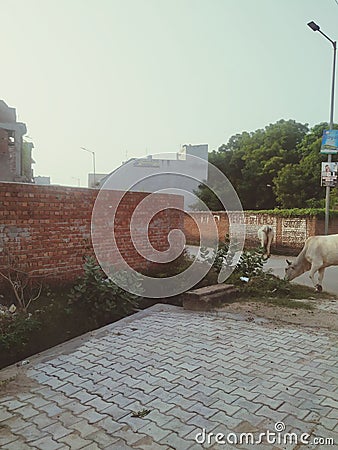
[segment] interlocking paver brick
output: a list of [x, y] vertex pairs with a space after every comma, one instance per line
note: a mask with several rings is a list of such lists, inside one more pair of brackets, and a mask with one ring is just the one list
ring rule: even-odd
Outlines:
[[[334, 336], [331, 332], [283, 325], [276, 328], [254, 322], [250, 323], [232, 318], [211, 313], [196, 313], [169, 306], [158, 306], [134, 316], [132, 326], [121, 322], [82, 338], [62, 355], [44, 357], [44, 363], [36, 362], [33, 356], [28, 368], [23, 368], [34, 381], [34, 385], [7, 395], [0, 395], [0, 410], [3, 415], [0, 446], [13, 450], [36, 448], [84, 449], [137, 449], [160, 450], [197, 448], [194, 436], [204, 428], [209, 432], [218, 433], [273, 429], [275, 421], [284, 421], [288, 430], [306, 431], [311, 429], [315, 435], [337, 435], [337, 381]], [[132, 417], [131, 412], [149, 408], [150, 413], [143, 418]], [[211, 443], [204, 448], [226, 448]], [[260, 449], [269, 448], [264, 444]]]
[[1, 402], [0, 411], [0, 422], [1, 420], [1, 416], [2, 412], [6, 411], [7, 408], [9, 411], [13, 411], [17, 409], [22, 407], [27, 406], [28, 403], [26, 402], [18, 401], [17, 399], [13, 398], [9, 399], [11, 400], [3, 401]]
[[134, 450], [135, 447], [134, 446], [132, 447], [126, 443], [123, 439], [118, 439], [113, 445], [113, 447], [112, 448], [109, 444], [107, 447], [104, 447], [104, 450], [109, 450], [113, 449], [120, 450]]
[[[29, 426], [29, 421], [25, 421], [21, 416], [17, 415], [15, 416], [11, 415], [10, 418], [7, 419], [2, 422], [1, 423], [1, 427], [7, 427], [12, 430], [15, 434], [22, 429], [28, 426]], [[39, 417], [37, 416], [30, 418], [31, 422], [35, 417]]]
[[159, 443], [163, 445], [163, 444], [169, 446], [169, 448], [178, 449], [187, 449], [193, 442], [194, 441], [189, 441], [188, 439], [180, 437], [176, 432], [173, 432], [168, 435], [162, 439], [161, 439]]
[[114, 406], [114, 402], [111, 402], [104, 400], [101, 399], [103, 398], [97, 397], [85, 403], [85, 406], [92, 408], [93, 408], [98, 412], [100, 412], [110, 407], [110, 406]]
[[[126, 416], [125, 416], [119, 420], [122, 428], [124, 425], [128, 425], [129, 428], [135, 432], [136, 432], [141, 428], [143, 428], [146, 423], [150, 421], [150, 419], [149, 415], [143, 418], [133, 417], [130, 415]], [[153, 410], [152, 413], [153, 415]]]
[[[157, 399], [152, 400], [144, 405], [149, 409], [155, 408], [159, 410], [160, 412], [165, 413], [170, 410], [177, 405], [175, 404], [174, 400], [173, 403], [169, 403], [163, 400], [157, 398]], [[177, 402], [177, 404], [181, 406], [181, 404]], [[193, 402], [190, 403], [193, 404]]]
[[50, 417], [45, 413], [40, 411], [39, 414], [31, 418], [30, 417], [30, 422], [36, 425], [37, 425], [37, 427], [41, 429], [57, 422], [64, 413], [57, 417]]
[[[38, 386], [40, 387], [31, 389], [32, 394], [33, 393], [37, 393], [38, 395], [43, 397], [44, 399], [48, 399], [56, 394], [56, 391], [52, 390], [50, 387], [42, 385], [44, 387]], [[35, 394], [34, 397], [35, 399]]]
[[87, 440], [91, 441], [99, 445], [100, 448], [109, 448], [107, 447], [113, 448], [113, 444], [117, 441], [119, 440], [119, 438], [114, 436], [107, 433], [103, 430], [102, 429], [98, 431], [87, 436]]
[[106, 430], [109, 434], [114, 432], [120, 429], [124, 426], [124, 424], [121, 419], [121, 421], [117, 421], [110, 417], [106, 417], [108, 418], [103, 419], [96, 424], [96, 427], [99, 428], [101, 427], [102, 429]]
[[320, 425], [321, 425], [325, 428], [331, 431], [335, 431], [338, 432], [338, 425], [337, 420], [326, 417], [321, 417], [319, 421]]
[[63, 425], [58, 422], [59, 423], [55, 423], [44, 428], [43, 430], [52, 436], [54, 440], [56, 440], [71, 433], [73, 431], [68, 428], [65, 428]]
[[28, 426], [22, 429], [18, 430], [17, 434], [24, 438], [28, 442], [37, 440], [41, 438], [42, 437], [46, 437], [48, 433], [46, 430], [41, 430], [34, 424], [29, 424]]
[[[55, 403], [50, 403], [46, 405], [44, 405], [39, 407], [39, 411], [44, 411], [48, 416], [53, 417], [65, 411], [61, 408]], [[18, 409], [17, 411], [19, 411]]]
[[[191, 395], [189, 397], [195, 392], [200, 392], [205, 394], [206, 395], [210, 395], [214, 394], [217, 390], [216, 384], [211, 387], [209, 387], [199, 383], [196, 384], [188, 390], [184, 390], [189, 392], [189, 390], [191, 391]], [[184, 393], [181, 394], [184, 396]], [[182, 388], [180, 389], [184, 389], [186, 388]]]
[[72, 450], [76, 450], [81, 449], [87, 445], [91, 444], [92, 442], [88, 440], [82, 438], [76, 431], [72, 433], [58, 439], [59, 444], [61, 448], [63, 443], [69, 446]]
[[131, 446], [141, 439], [146, 437], [146, 435], [142, 433], [143, 432], [139, 430], [136, 432], [130, 429], [128, 425], [125, 426], [115, 432], [114, 437], [116, 436], [126, 441], [127, 445]]
[[72, 430], [77, 430], [79, 435], [84, 438], [86, 438], [87, 435], [97, 432], [99, 428], [97, 426], [89, 424], [86, 419], [83, 419], [79, 422], [77, 422], [70, 426], [69, 428], [74, 429]]
[[148, 436], [144, 438], [142, 438], [133, 445], [133, 449], [150, 450], [167, 450], [173, 448], [166, 445], [161, 445], [155, 442]]
[[[15, 412], [16, 414], [20, 414], [24, 419], [28, 419], [39, 414], [39, 411], [31, 406], [29, 405], [16, 409]], [[44, 408], [47, 406], [43, 406], [40, 408]]]
[[[22, 439], [16, 439], [16, 440], [8, 444], [1, 448], [1, 450], [27, 450], [27, 448], [30, 448], [26, 442]], [[36, 449], [38, 447], [32, 447]]]
[[112, 405], [110, 406], [104, 410], [101, 411], [103, 414], [111, 416], [113, 419], [117, 420], [126, 415], [129, 414], [129, 411], [121, 408], [116, 405]]
[[0, 406], [0, 422], [2, 422], [13, 417], [13, 414], [7, 410], [7, 409], [3, 407], [2, 409]]
[[97, 410], [91, 408], [79, 414], [78, 418], [79, 417], [86, 419], [89, 422], [87, 423], [93, 424], [108, 417], [106, 414], [102, 414], [95, 411]]
[[41, 450], [55, 450], [60, 449], [63, 447], [61, 443], [57, 442], [50, 437], [48, 436], [47, 436], [40, 439], [30, 442], [32, 446]]
[[92, 443], [84, 447], [82, 447], [82, 450], [101, 450], [101, 447], [99, 446], [95, 443]]
[[195, 428], [193, 425], [189, 425], [185, 422], [176, 418], [174, 418], [164, 426], [170, 430], [175, 430], [175, 432], [179, 437], [184, 438], [195, 430]]
[[161, 428], [154, 423], [152, 422], [148, 422], [143, 427], [138, 430], [139, 433], [145, 434], [151, 436], [155, 442], [159, 443], [160, 440], [167, 436], [170, 432], [169, 430]]
[[33, 393], [29, 392], [17, 392], [16, 395], [16, 397], [20, 400], [24, 402], [29, 399], [33, 397], [34, 395]]
[[324, 397], [320, 404], [323, 406], [328, 406], [332, 408], [337, 410], [338, 408], [338, 401], [336, 400], [334, 400], [330, 397], [324, 398], [326, 397]]
[[18, 439], [18, 437], [12, 433], [10, 429], [7, 427], [2, 426], [0, 425], [1, 432], [0, 435], [0, 448], [4, 448], [6, 444], [8, 444]]
[[78, 422], [83, 419], [74, 415], [74, 414], [68, 411], [67, 411], [58, 415], [57, 418], [65, 427], [68, 427], [73, 424]]

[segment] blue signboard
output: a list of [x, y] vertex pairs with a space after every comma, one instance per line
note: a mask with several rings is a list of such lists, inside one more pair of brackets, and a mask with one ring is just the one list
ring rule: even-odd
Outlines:
[[324, 130], [322, 139], [322, 143], [320, 152], [322, 153], [329, 154], [337, 154], [338, 152], [338, 130]]

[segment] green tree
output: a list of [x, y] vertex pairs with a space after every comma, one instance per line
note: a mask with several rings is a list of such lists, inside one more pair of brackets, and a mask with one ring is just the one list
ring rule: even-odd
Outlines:
[[[328, 123], [321, 123], [313, 127], [304, 137], [302, 141], [297, 148], [297, 152], [300, 158], [298, 163], [285, 165], [274, 180], [274, 192], [281, 207], [287, 208], [324, 207], [325, 189], [320, 185], [321, 173], [321, 163], [327, 160], [327, 156], [320, 153], [323, 130], [328, 128]], [[335, 155], [332, 159], [336, 159]]]
[[[218, 150], [209, 154], [209, 161], [225, 174], [237, 192], [242, 203], [244, 209], [270, 209], [276, 206], [277, 189], [270, 189], [279, 173], [285, 165], [291, 165], [296, 164], [300, 161], [301, 155], [299, 146], [308, 132], [308, 125], [299, 123], [293, 120], [279, 120], [279, 121], [255, 132], [244, 132], [231, 137], [227, 143], [220, 146]], [[201, 185], [197, 194], [212, 210], [220, 209], [220, 204], [211, 190]], [[209, 183], [213, 187], [213, 182], [209, 179]]]

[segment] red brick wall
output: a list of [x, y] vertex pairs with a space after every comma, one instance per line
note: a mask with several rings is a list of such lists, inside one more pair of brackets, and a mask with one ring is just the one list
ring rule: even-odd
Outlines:
[[[330, 234], [338, 234], [338, 218], [334, 217], [329, 219], [329, 223], [328, 232]], [[316, 221], [315, 234], [318, 235], [324, 235], [325, 233], [325, 222], [324, 218]]]
[[[246, 228], [246, 247], [257, 247], [261, 244], [258, 239], [257, 232], [260, 226], [267, 224], [271, 225], [275, 231], [275, 237], [272, 246], [272, 251], [288, 254], [297, 255], [303, 246], [305, 241], [308, 237], [313, 235], [324, 234], [324, 221], [315, 217], [301, 217], [283, 218], [279, 216], [260, 213], [244, 212]], [[193, 244], [199, 244], [198, 224], [203, 224], [205, 232], [211, 241], [213, 234], [211, 220], [207, 218], [208, 213], [200, 212], [194, 212], [189, 215], [185, 215], [184, 220], [185, 233], [188, 243]], [[226, 211], [213, 212], [218, 233], [218, 239], [224, 242], [224, 237], [229, 231], [229, 223]], [[330, 219], [329, 234], [338, 233], [338, 219]]]
[[[83, 272], [84, 257], [94, 255], [91, 239], [91, 217], [94, 204], [98, 191], [90, 189], [61, 187], [55, 186], [41, 186], [26, 184], [0, 182], [0, 268], [4, 268], [8, 260], [7, 253], [16, 258], [18, 267], [23, 270], [51, 281], [58, 279], [72, 281]], [[147, 193], [126, 193], [118, 208], [114, 230], [123, 257], [135, 268], [143, 268], [147, 267], [147, 261], [138, 254], [132, 244], [128, 229], [130, 218], [139, 202], [147, 197]], [[164, 250], [168, 247], [167, 234], [174, 228], [183, 229], [183, 221], [180, 212], [175, 209], [168, 209], [155, 216], [149, 227], [149, 239], [156, 249]], [[157, 202], [165, 207], [183, 209], [183, 197], [162, 194], [155, 196]], [[105, 191], [104, 196], [106, 201], [113, 205], [118, 195], [117, 191]], [[106, 240], [103, 244], [107, 246], [107, 256], [109, 251]]]

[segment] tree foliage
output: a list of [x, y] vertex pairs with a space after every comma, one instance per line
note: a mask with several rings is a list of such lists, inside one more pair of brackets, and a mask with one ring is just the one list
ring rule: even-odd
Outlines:
[[[225, 174], [237, 192], [244, 209], [272, 209], [276, 207], [291, 208], [322, 207], [324, 203], [325, 191], [320, 185], [321, 162], [326, 160], [327, 156], [320, 154], [320, 149], [323, 130], [328, 128], [328, 123], [321, 123], [309, 129], [308, 125], [299, 123], [293, 120], [281, 120], [253, 132], [245, 132], [232, 136], [227, 143], [220, 146], [218, 150], [209, 153], [209, 162], [214, 165]], [[208, 206], [212, 210], [221, 210], [223, 207], [211, 189], [202, 184], [198, 190], [197, 194]], [[212, 180], [208, 179], [213, 189]]]

